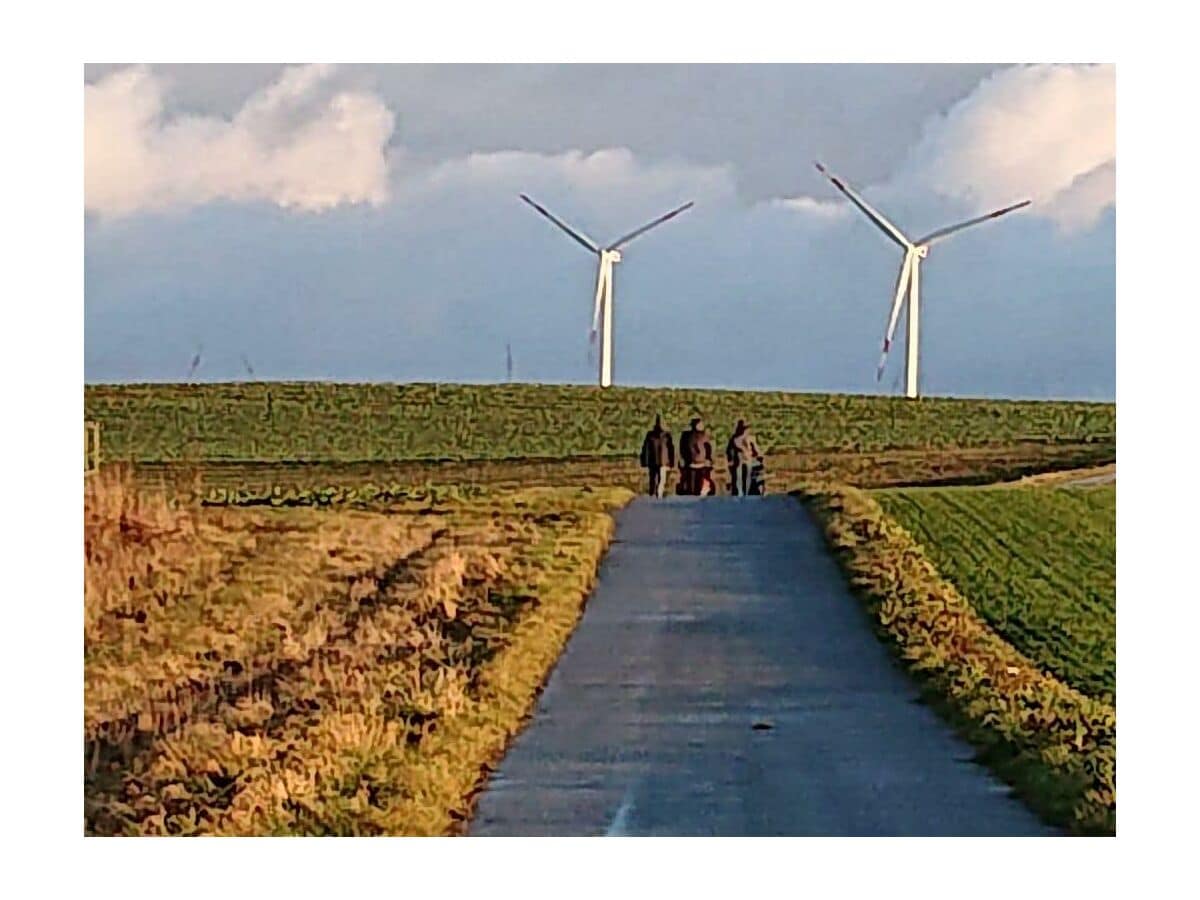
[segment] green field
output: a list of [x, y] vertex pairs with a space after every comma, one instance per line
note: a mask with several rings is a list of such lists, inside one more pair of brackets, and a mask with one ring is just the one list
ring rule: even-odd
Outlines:
[[602, 458], [635, 456], [656, 412], [677, 435], [697, 412], [706, 419], [721, 445], [738, 417], [748, 417], [766, 450], [873, 452], [891, 449], [965, 448], [1015, 444], [1114, 443], [1115, 404], [930, 398], [913, 403], [896, 397], [673, 389], [599, 388], [583, 386], [283, 383], [230, 383], [205, 385], [98, 385], [84, 387], [85, 418], [102, 423], [104, 458], [139, 462], [204, 461], [318, 462]]
[[1111, 703], [1115, 687], [1115, 606], [1116, 500], [1115, 485], [1088, 488], [932, 489], [881, 491], [875, 495], [886, 512], [904, 526], [924, 548], [938, 569], [1001, 635], [1023, 653], [1089, 696]]

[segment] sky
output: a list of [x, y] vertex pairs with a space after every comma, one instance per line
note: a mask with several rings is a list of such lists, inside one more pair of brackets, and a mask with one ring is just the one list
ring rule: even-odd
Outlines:
[[694, 208], [627, 245], [615, 274], [615, 382], [620, 384], [889, 393], [902, 389], [903, 330], [881, 382], [875, 370], [902, 253], [814, 170], [818, 158], [912, 237], [1025, 198], [1031, 206], [938, 243], [922, 266], [921, 388], [926, 394], [1112, 400], [1115, 396], [1115, 69], [1110, 66], [861, 65], [442, 66], [90, 65], [84, 71], [85, 378], [87, 382], [184, 381], [198, 353], [193, 380], [490, 381], [506, 380], [506, 344], [511, 344], [515, 381], [594, 383], [597, 363], [589, 341], [596, 259], [518, 199], [525, 192], [601, 244], [691, 199]]

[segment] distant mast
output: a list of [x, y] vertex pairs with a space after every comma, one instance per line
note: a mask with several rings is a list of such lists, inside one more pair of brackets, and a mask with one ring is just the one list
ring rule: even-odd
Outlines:
[[511, 383], [513, 380], [513, 360], [511, 348], [511, 343], [506, 343], [506, 365], [507, 381]]
[[196, 371], [201, 364], [202, 360], [203, 347], [202, 344], [197, 346], [197, 350], [193, 357], [187, 373], [186, 381], [191, 384]]

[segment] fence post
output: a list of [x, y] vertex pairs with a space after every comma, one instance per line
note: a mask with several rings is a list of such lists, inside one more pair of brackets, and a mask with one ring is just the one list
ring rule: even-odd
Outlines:
[[84, 476], [93, 474], [99, 469], [101, 460], [100, 439], [100, 423], [85, 421], [85, 435]]

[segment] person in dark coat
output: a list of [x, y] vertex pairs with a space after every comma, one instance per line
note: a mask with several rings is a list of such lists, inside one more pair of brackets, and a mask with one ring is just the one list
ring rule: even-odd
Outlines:
[[[736, 496], [738, 492], [738, 488], [737, 467], [735, 462], [734, 443], [734, 439], [737, 435], [737, 427], [736, 425], [726, 446], [725, 453], [729, 475], [730, 492]], [[743, 423], [739, 419], [738, 426]]]
[[711, 472], [713, 464], [713, 448], [711, 436], [705, 429], [701, 417], [692, 418], [690, 429], [681, 434], [680, 445], [680, 460], [682, 492], [691, 495], [703, 495], [706, 491], [711, 492]]
[[663, 497], [667, 472], [675, 466], [675, 448], [671, 434], [662, 427], [661, 415], [656, 415], [654, 426], [646, 435], [641, 450], [640, 465], [648, 470], [649, 480], [648, 494], [659, 498]]

